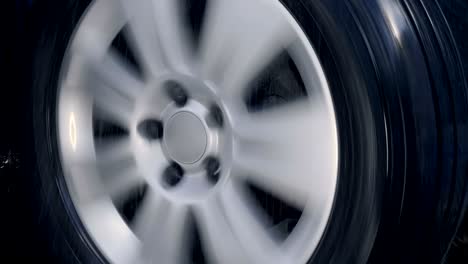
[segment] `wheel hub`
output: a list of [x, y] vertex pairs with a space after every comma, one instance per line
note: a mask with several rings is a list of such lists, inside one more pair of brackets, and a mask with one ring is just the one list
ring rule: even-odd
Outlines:
[[165, 127], [165, 133], [164, 142], [169, 156], [176, 162], [184, 164], [192, 164], [197, 162], [204, 156], [207, 146], [207, 134], [202, 121], [193, 113], [186, 111], [182, 111], [175, 114], [169, 119], [168, 123]]

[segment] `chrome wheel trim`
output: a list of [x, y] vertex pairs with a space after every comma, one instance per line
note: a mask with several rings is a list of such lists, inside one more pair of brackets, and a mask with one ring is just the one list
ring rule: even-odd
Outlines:
[[[183, 44], [186, 35], [176, 18], [181, 16], [170, 16], [174, 1], [169, 0], [153, 1], [97, 0], [92, 3], [82, 18], [71, 41], [62, 66], [58, 105], [58, 117], [59, 145], [65, 177], [75, 207], [90, 236], [105, 256], [114, 263], [172, 263], [183, 262], [186, 225], [186, 215], [192, 212], [199, 223], [203, 243], [207, 248], [208, 259], [220, 263], [304, 263], [314, 252], [324, 232], [332, 208], [336, 188], [338, 164], [338, 139], [335, 115], [327, 82], [319, 61], [307, 38], [288, 11], [277, 1], [260, 0], [254, 1], [212, 0], [204, 30], [210, 33], [201, 39], [201, 57], [197, 60]], [[285, 45], [299, 70], [309, 96], [307, 101], [284, 107], [277, 113], [263, 113], [260, 117], [249, 114], [239, 99], [239, 88]], [[176, 188], [167, 189], [156, 175], [161, 175], [174, 156], [165, 141], [148, 142], [137, 131], [138, 124], [149, 117], [160, 119], [165, 124], [184, 111], [197, 117], [206, 132], [206, 144], [201, 156], [187, 162], [179, 161], [188, 175]], [[271, 191], [280, 193], [281, 198], [304, 208], [300, 221], [286, 240], [280, 243], [265, 230], [261, 213], [250, 206], [250, 201], [238, 187], [238, 181], [248, 174], [258, 174], [251, 180]], [[118, 212], [114, 203], [126, 189], [146, 182], [150, 188], [134, 228], [130, 228]], [[126, 23], [129, 27], [128, 33], [148, 78], [141, 80], [110, 49], [111, 42]], [[106, 145], [98, 147], [94, 139], [92, 121], [96, 105], [101, 109], [99, 114], [127, 128], [129, 132], [128, 140], [110, 142]], [[178, 80], [189, 91], [191, 100], [182, 107], [176, 105], [162, 91], [167, 80]], [[223, 168], [222, 174], [215, 185], [205, 180], [204, 161], [210, 156], [218, 156]], [[209, 118], [209, 106], [214, 103], [219, 106], [226, 117], [223, 129], [213, 127]], [[228, 59], [230, 63], [220, 74], [217, 58], [232, 53], [241, 55]], [[161, 19], [156, 24], [152, 15], [157, 13]], [[154, 24], [157, 32], [146, 31]], [[238, 44], [230, 47], [230, 41]], [[305, 173], [311, 177], [299, 177]]]

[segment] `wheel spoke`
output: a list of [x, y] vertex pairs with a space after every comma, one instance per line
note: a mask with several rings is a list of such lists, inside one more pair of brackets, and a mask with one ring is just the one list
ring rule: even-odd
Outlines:
[[325, 192], [332, 188], [330, 180], [336, 171], [336, 165], [331, 161], [336, 160], [337, 146], [333, 139], [336, 137], [333, 127], [333, 121], [327, 119], [328, 115], [324, 113], [325, 109], [317, 105], [311, 106], [310, 102], [301, 102], [290, 105], [278, 107], [267, 112], [255, 114], [245, 114], [243, 118], [238, 120], [234, 127], [237, 139], [233, 173], [237, 176], [246, 177], [258, 186], [299, 208], [303, 207], [308, 198], [312, 195], [319, 202], [327, 196]]
[[144, 183], [144, 179], [139, 173], [135, 163], [128, 139], [123, 139], [119, 140], [113, 140], [96, 149], [97, 163], [101, 176], [104, 187], [107, 186], [107, 193], [112, 197], [116, 199], [124, 199], [127, 194], [136, 187]]
[[93, 96], [97, 108], [102, 116], [108, 119], [116, 122], [126, 128], [129, 128], [129, 122], [137, 96], [143, 92], [144, 88], [144, 83], [136, 77], [136, 75], [131, 71], [126, 63], [120, 59], [114, 53], [110, 53], [99, 62], [93, 60], [89, 63], [91, 75], [88, 84], [88, 88]]
[[[218, 1], [210, 1], [202, 33], [201, 46], [201, 51], [202, 74], [205, 78], [219, 83], [219, 85], [228, 96], [235, 96], [267, 65], [279, 54], [295, 40], [293, 31], [285, 19], [278, 13], [264, 7], [263, 1], [238, 0], [240, 1], [220, 0]], [[264, 19], [269, 17], [273, 19]]]
[[[263, 216], [258, 208], [241, 188], [235, 182], [231, 182], [226, 185], [226, 188], [222, 194], [222, 204], [225, 209], [226, 216], [229, 220], [232, 230], [235, 234], [245, 249], [251, 263], [266, 263], [273, 258], [278, 263], [282, 263], [280, 254], [277, 254], [280, 250], [279, 244], [269, 232], [266, 224], [263, 220]], [[269, 252], [269, 255], [265, 255], [264, 252]], [[270, 255], [275, 255], [274, 258]]]
[[210, 199], [211, 200], [194, 208], [198, 226], [200, 226], [202, 241], [211, 263], [265, 263], [269, 261], [262, 252], [278, 252], [279, 248], [272, 236], [268, 232], [266, 227], [261, 220], [262, 218], [257, 207], [253, 206], [241, 191], [230, 184], [226, 191], [219, 197]]
[[103, 85], [98, 85], [94, 87], [94, 105], [95, 115], [100, 118], [104, 120], [114, 122], [123, 128], [127, 129], [130, 127], [131, 117], [133, 110], [133, 104], [128, 100], [122, 97], [114, 91], [111, 87]]
[[136, 100], [134, 99], [143, 92], [144, 88], [144, 84], [131, 69], [127, 63], [118, 57], [115, 52], [110, 52], [103, 58], [102, 63], [98, 64], [92, 64], [91, 67], [93, 72], [98, 79], [103, 81], [107, 85], [112, 87], [117, 92], [123, 96], [132, 100]]
[[297, 146], [303, 142], [312, 141], [322, 146], [330, 142], [331, 135], [325, 134], [330, 131], [334, 121], [329, 118], [328, 108], [316, 100], [304, 99], [273, 107], [261, 112], [252, 113], [246, 112], [237, 112], [233, 114], [233, 127], [235, 135], [238, 140], [269, 144], [281, 144], [286, 145], [294, 142], [293, 146]]
[[74, 40], [70, 51], [74, 53], [83, 53], [90, 54], [92, 57], [99, 58], [104, 55], [111, 44], [115, 35], [117, 35], [120, 30], [125, 24], [126, 20], [121, 8], [115, 4], [115, 0], [101, 0], [99, 1], [94, 1], [93, 7], [88, 9], [86, 17], [80, 24], [80, 29], [74, 37]]
[[142, 65], [145, 72], [150, 75], [157, 74], [163, 72], [165, 68], [161, 46], [157, 31], [157, 24], [154, 10], [154, 1], [148, 0], [136, 0], [132, 1], [124, 0], [119, 0], [122, 9], [128, 19], [128, 22], [125, 34], [128, 35], [129, 43], [134, 50], [139, 61]]
[[106, 146], [100, 146], [96, 151], [96, 155], [89, 155], [85, 157], [76, 157], [71, 166], [74, 184], [79, 192], [78, 195], [81, 202], [92, 202], [104, 197], [109, 196], [120, 200], [134, 188], [145, 182], [143, 178], [139, 173], [132, 158], [128, 142], [127, 140], [107, 142]]
[[171, 69], [178, 70], [183, 72], [187, 71], [186, 65], [190, 64], [192, 48], [189, 45], [190, 41], [189, 41], [187, 29], [182, 22], [181, 1], [167, 0], [159, 0], [155, 2], [155, 10], [159, 35], [163, 51], [163, 54], [168, 65]]
[[176, 70], [187, 71], [187, 66], [190, 62], [191, 50], [186, 29], [182, 24], [180, 2], [171, 0], [160, 0], [156, 1], [144, 0], [126, 1], [128, 0], [120, 0], [125, 11], [129, 19], [127, 35], [129, 35], [131, 45], [135, 48], [137, 55], [147, 71], [154, 74], [161, 73], [167, 67]]
[[188, 221], [188, 211], [186, 206], [173, 204], [163, 198], [153, 191], [144, 199], [143, 204], [138, 211], [135, 219], [134, 230], [138, 237], [142, 240], [143, 246], [143, 253], [152, 263], [156, 262], [161, 263], [184, 263], [185, 259], [188, 255], [189, 251], [188, 244], [188, 229], [187, 225]]
[[197, 225], [200, 229], [202, 243], [210, 263], [248, 263], [248, 261], [245, 250], [231, 228], [226, 216], [220, 200], [214, 198], [193, 208], [196, 219]]
[[139, 254], [140, 244], [138, 240], [128, 228], [127, 225], [119, 215], [117, 211], [111, 202], [107, 200], [101, 200], [88, 204], [82, 207], [81, 216], [86, 224], [87, 230], [93, 234], [93, 240], [100, 244], [100, 249], [112, 256], [112, 261], [117, 261], [120, 263], [142, 263]]
[[133, 153], [131, 148], [130, 141], [128, 138], [118, 140], [105, 140], [101, 142], [96, 143], [96, 162], [100, 169], [107, 172], [112, 171], [120, 170], [124, 168], [130, 164], [134, 164], [129, 161], [133, 161]]

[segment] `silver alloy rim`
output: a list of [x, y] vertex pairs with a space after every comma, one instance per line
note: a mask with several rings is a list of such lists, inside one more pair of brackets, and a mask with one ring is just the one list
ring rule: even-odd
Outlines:
[[[278, 0], [212, 0], [208, 2], [197, 53], [189, 45], [187, 30], [181, 23], [179, 0], [94, 0], [84, 14], [67, 49], [59, 83], [58, 116], [59, 145], [66, 182], [78, 214], [89, 235], [103, 254], [113, 263], [182, 263], [188, 261], [189, 219], [192, 214], [198, 228], [205, 257], [211, 263], [305, 263], [314, 252], [325, 230], [334, 201], [338, 167], [338, 138], [335, 116], [329, 88], [319, 61], [309, 41], [295, 20]], [[248, 83], [259, 73], [283, 50], [287, 50], [298, 69], [307, 92], [307, 98], [256, 113], [249, 111], [242, 100]], [[266, 225], [266, 215], [242, 186], [247, 181], [302, 210], [301, 218], [285, 239], [279, 239], [274, 230]], [[125, 26], [124, 32], [141, 65], [145, 78], [136, 74], [111, 46], [112, 41]], [[131, 223], [124, 219], [116, 206], [130, 190], [143, 184], [148, 187], [144, 198]], [[92, 120], [98, 116], [128, 130], [128, 136], [96, 142]], [[140, 133], [138, 127], [145, 120], [158, 120], [163, 129], [154, 134], [155, 139], [149, 139]], [[188, 99], [179, 101], [168, 95], [166, 87], [174, 80], [185, 89]], [[162, 179], [169, 167], [173, 175], [185, 175], [173, 186], [168, 186]], [[215, 182], [207, 178], [207, 166], [214, 156], [218, 164]], [[214, 104], [223, 118], [222, 125], [216, 124], [212, 108]]]

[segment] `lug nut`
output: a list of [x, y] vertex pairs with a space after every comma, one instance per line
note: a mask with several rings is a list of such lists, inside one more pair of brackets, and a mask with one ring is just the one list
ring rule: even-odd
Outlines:
[[214, 157], [210, 157], [206, 159], [205, 163], [205, 167], [207, 174], [208, 178], [211, 182], [215, 183], [219, 180], [221, 169], [220, 163], [218, 159]]
[[165, 85], [167, 90], [168, 96], [175, 102], [178, 107], [182, 107], [187, 103], [188, 99], [188, 95], [183, 87], [178, 83], [174, 81], [168, 81]]
[[217, 126], [221, 128], [224, 126], [224, 116], [222, 111], [220, 107], [214, 104], [210, 108], [210, 114], [211, 118], [216, 125]]
[[164, 170], [163, 175], [163, 179], [165, 184], [167, 184], [167, 187], [175, 187], [182, 179], [185, 173], [183, 168], [178, 164], [174, 162]]
[[139, 124], [137, 128], [137, 129], [141, 136], [150, 140], [157, 140], [162, 138], [163, 136], [163, 125], [160, 121], [152, 119], [147, 119]]

